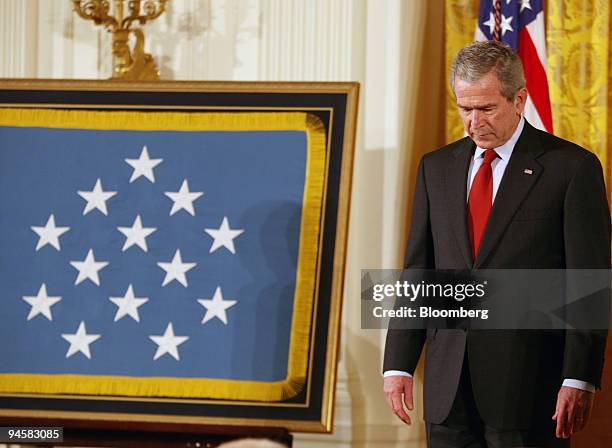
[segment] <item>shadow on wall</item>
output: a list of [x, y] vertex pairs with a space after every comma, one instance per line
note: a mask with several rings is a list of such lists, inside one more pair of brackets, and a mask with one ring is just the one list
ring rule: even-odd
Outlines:
[[153, 23], [148, 34], [150, 41], [149, 50], [156, 58], [162, 79], [175, 79], [178, 75], [191, 79], [200, 79], [233, 80], [235, 68], [242, 67], [240, 45], [246, 38], [259, 38], [261, 26], [259, 22], [253, 26], [247, 2], [231, 0], [216, 3], [209, 0], [201, 0], [194, 5], [194, 9], [190, 11], [185, 10], [176, 3], [170, 2], [166, 13], [157, 20], [162, 20], [160, 24]]
[[[352, 421], [351, 432], [351, 446], [362, 447], [376, 446], [377, 442], [381, 446], [395, 446], [393, 442], [412, 447], [425, 446], [425, 429], [423, 419], [422, 384], [416, 379], [413, 391], [414, 403], [414, 410], [409, 413], [413, 423], [409, 427], [402, 423], [398, 425], [399, 420], [385, 403], [384, 407], [388, 423], [377, 425], [368, 424], [366, 409], [378, 409], [379, 407], [372, 404], [371, 400], [386, 402], [383, 390], [383, 380], [379, 364], [371, 362], [365, 365], [362, 360], [366, 359], [375, 360], [380, 359], [380, 347], [374, 343], [354, 332], [348, 332], [347, 337], [355, 347], [359, 347], [358, 359], [349, 348], [344, 351], [346, 364], [348, 372], [359, 372], [351, 374], [347, 384], [351, 402]], [[417, 376], [422, 377], [423, 369], [422, 361], [415, 372]], [[378, 381], [371, 381], [372, 378], [378, 378]]]
[[205, 36], [211, 27], [211, 0], [203, 0], [196, 5], [194, 11], [177, 11], [177, 5], [172, 2], [167, 3], [166, 11], [158, 20], [162, 22], [151, 28], [149, 35], [149, 47], [156, 60], [160, 74], [160, 79], [167, 80], [175, 79], [175, 71], [172, 65], [172, 60], [178, 57], [181, 65], [176, 71], [180, 73], [189, 73], [188, 67], [193, 64], [186, 55], [186, 47], [196, 45], [196, 49], [190, 53], [203, 57], [206, 40]]
[[[427, 2], [424, 7], [426, 8], [426, 18], [422, 35], [427, 38], [421, 39], [422, 45], [421, 57], [417, 64], [408, 60], [403, 60], [401, 79], [406, 79], [406, 84], [413, 79], [417, 79], [416, 97], [415, 102], [403, 101], [404, 106], [403, 117], [411, 116], [415, 118], [411, 124], [403, 128], [401, 138], [402, 147], [407, 149], [401, 152], [404, 159], [400, 162], [404, 168], [406, 175], [401, 178], [398, 187], [401, 191], [407, 192], [407, 201], [404, 219], [404, 235], [408, 235], [416, 175], [419, 161], [422, 155], [444, 145], [445, 141], [445, 104], [446, 84], [448, 77], [445, 71], [444, 33], [439, 31], [444, 29], [444, 2]], [[402, 89], [402, 97], [406, 97], [406, 89]], [[407, 50], [402, 47], [401, 52], [406, 55]], [[406, 39], [401, 41], [406, 45]], [[416, 107], [416, 113], [411, 113]], [[402, 7], [407, 8], [405, 2]]]
[[[299, 234], [301, 211], [301, 204], [283, 201], [264, 201], [243, 213], [238, 222], [255, 223], [261, 230], [259, 234], [253, 237], [256, 242], [256, 252], [240, 258], [242, 265], [249, 272], [252, 282], [240, 288], [238, 294], [252, 310], [248, 318], [256, 323], [250, 328], [245, 325], [239, 327], [238, 334], [240, 339], [247, 342], [252, 347], [269, 347], [267, 351], [259, 351], [257, 358], [249, 360], [251, 370], [259, 375], [271, 376], [281, 362], [285, 364], [289, 348], [289, 337], [292, 319], [286, 317], [292, 315], [295, 285], [295, 278], [291, 274], [295, 272], [297, 265], [299, 239], [291, 236]], [[236, 352], [232, 364], [243, 364], [246, 360]], [[270, 325], [270, 316], [274, 316], [274, 325]]]

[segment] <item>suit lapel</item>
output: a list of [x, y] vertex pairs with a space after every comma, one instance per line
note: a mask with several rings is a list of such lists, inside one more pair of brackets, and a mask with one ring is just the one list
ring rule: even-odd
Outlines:
[[473, 263], [468, 233], [466, 207], [467, 195], [467, 176], [471, 159], [475, 145], [471, 139], [467, 138], [453, 151], [454, 158], [447, 168], [446, 178], [446, 193], [448, 200], [448, 207], [453, 230], [467, 267], [470, 268]]
[[543, 167], [535, 160], [543, 151], [536, 130], [525, 121], [525, 127], [513, 151], [505, 171], [493, 204], [473, 267], [478, 268], [484, 263], [502, 236], [515, 213], [543, 171]]

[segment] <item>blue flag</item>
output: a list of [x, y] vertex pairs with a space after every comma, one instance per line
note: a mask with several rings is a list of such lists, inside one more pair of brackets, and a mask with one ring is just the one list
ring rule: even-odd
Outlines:
[[[48, 391], [104, 394], [106, 378], [127, 378], [125, 389], [114, 384], [109, 393], [130, 394], [129, 379], [208, 379], [220, 381], [196, 392], [180, 391], [175, 384], [167, 390], [151, 381], [136, 394], [226, 397], [213, 386], [244, 382], [283, 382], [288, 375], [304, 204], [307, 189], [308, 133], [304, 130], [186, 130], [100, 129], [65, 127], [57, 123], [53, 126], [0, 125], [0, 282], [3, 294], [0, 314], [0, 389], [3, 377], [37, 383], [35, 391], [46, 392], [44, 384], [66, 375], [74, 383], [84, 379], [98, 381], [101, 387], [89, 389], [66, 385], [51, 387]], [[89, 111], [85, 123], [97, 114]], [[141, 118], [148, 114], [133, 112]]]

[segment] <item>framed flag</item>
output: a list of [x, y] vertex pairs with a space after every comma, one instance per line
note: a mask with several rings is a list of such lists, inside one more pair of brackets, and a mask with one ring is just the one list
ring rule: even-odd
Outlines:
[[358, 91], [357, 83], [259, 83], [67, 81], [0, 79], [0, 339], [0, 422], [33, 425], [52, 421], [68, 427], [115, 429], [123, 428], [192, 431], [221, 426], [276, 427], [296, 431], [331, 431]]

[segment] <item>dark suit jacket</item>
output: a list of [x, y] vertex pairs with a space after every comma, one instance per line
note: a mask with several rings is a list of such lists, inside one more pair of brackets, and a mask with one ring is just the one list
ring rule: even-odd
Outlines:
[[[412, 220], [405, 263], [406, 268], [435, 269], [608, 269], [610, 265], [610, 218], [601, 166], [595, 155], [572, 143], [536, 129], [526, 123], [512, 154], [498, 190], [476, 258], [472, 260], [466, 218], [467, 175], [475, 144], [467, 137], [426, 155], [421, 160], [417, 177]], [[448, 415], [457, 390], [465, 349], [468, 357], [475, 400], [481, 417], [487, 425], [501, 429], [528, 428], [544, 418], [549, 423], [554, 410], [556, 395], [565, 377], [590, 382], [599, 388], [607, 331], [538, 331], [429, 329], [425, 330], [388, 330], [383, 370], [403, 370], [413, 374], [426, 340], [424, 392], [424, 420], [441, 424]], [[524, 173], [525, 168], [533, 171], [531, 175]]]

